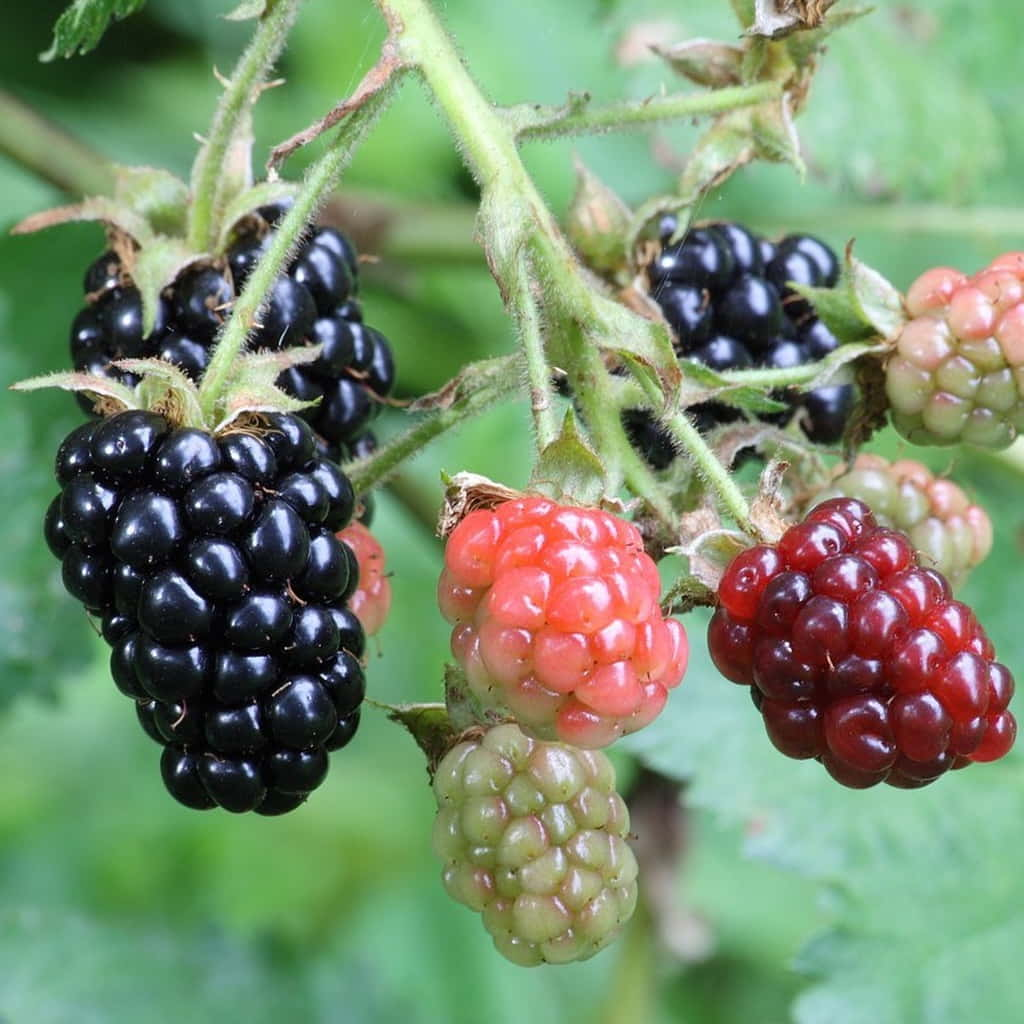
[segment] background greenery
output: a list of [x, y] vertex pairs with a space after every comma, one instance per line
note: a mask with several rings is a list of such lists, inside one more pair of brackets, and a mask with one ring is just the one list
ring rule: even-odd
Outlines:
[[[1024, 839], [1024, 754], [953, 776], [922, 792], [839, 790], [816, 765], [790, 762], [773, 753], [746, 696], [709, 669], [699, 619], [691, 624], [695, 664], [661, 721], [626, 744], [618, 759], [628, 779], [634, 754], [688, 783], [684, 855], [658, 905], [677, 900], [670, 952], [644, 913], [616, 947], [583, 966], [522, 971], [498, 958], [475, 917], [445, 899], [429, 847], [432, 806], [421, 758], [410, 740], [369, 710], [357, 742], [337, 758], [329, 782], [300, 813], [269, 820], [187, 812], [164, 796], [154, 748], [107, 677], [103, 647], [65, 594], [40, 534], [56, 444], [78, 419], [66, 396], [5, 396], [0, 407], [0, 505], [5, 513], [0, 609], [0, 1020], [14, 1024], [165, 1021], [186, 1011], [192, 1020], [433, 1021], [546, 1021], [863, 1022], [1019, 1020], [1024, 978], [1016, 963], [1024, 934], [1018, 852]], [[759, 166], [742, 172], [701, 212], [738, 218], [767, 233], [810, 228], [837, 246], [856, 236], [858, 254], [904, 288], [923, 267], [946, 262], [971, 270], [1004, 249], [1021, 247], [1020, 172], [1024, 135], [1014, 4], [924, 0], [880, 9], [833, 39], [801, 127], [810, 174], [803, 185], [785, 168]], [[367, 317], [394, 341], [404, 394], [436, 388], [464, 361], [511, 348], [510, 331], [471, 237], [472, 190], [437, 114], [411, 83], [352, 164], [341, 208], [384, 261], [368, 268]], [[210, 65], [230, 67], [249, 29], [222, 21], [228, 0], [152, 0], [85, 58], [39, 65], [60, 0], [7, 6], [0, 35], [0, 84], [115, 159], [163, 165], [184, 174], [217, 95]], [[490, 3], [447, 0], [445, 12], [472, 67], [495, 100], [555, 102], [583, 87], [605, 100], [679, 86], [658, 62], [619, 63], [623, 41], [654, 25], [665, 42], [691, 36], [736, 37], [727, 4], [658, 0]], [[394, 574], [395, 610], [368, 667], [372, 693], [386, 701], [436, 698], [447, 636], [432, 599], [441, 550], [428, 525], [442, 468], [488, 472], [515, 486], [526, 482], [531, 450], [525, 408], [510, 405], [433, 448], [406, 472], [400, 494], [381, 496], [377, 524]], [[0, 236], [0, 381], [62, 367], [82, 270], [102, 244], [99, 229], [83, 225], [27, 239]], [[265, 98], [258, 113], [259, 154], [346, 94], [372, 59], [383, 32], [371, 3], [309, 1], [281, 71], [288, 83]], [[944, 451], [931, 456], [986, 503], [996, 522], [997, 549], [966, 589], [1010, 667], [1024, 667], [1020, 622], [1021, 476], [1009, 461]], [[631, 202], [672, 187], [672, 164], [697, 136], [687, 128], [580, 141], [574, 148]], [[0, 228], [63, 197], [0, 156]], [[564, 210], [572, 187], [570, 144], [530, 145], [526, 160], [556, 209]], [[906, 452], [893, 436], [879, 437], [878, 450]], [[403, 212], [380, 223], [380, 201]]]

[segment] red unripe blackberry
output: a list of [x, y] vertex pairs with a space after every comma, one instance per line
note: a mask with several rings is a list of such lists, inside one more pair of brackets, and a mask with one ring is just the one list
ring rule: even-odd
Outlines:
[[363, 523], [357, 521], [351, 524], [337, 535], [354, 553], [358, 566], [359, 584], [348, 603], [350, 610], [357, 616], [367, 636], [374, 636], [383, 626], [390, 610], [392, 595], [390, 581], [386, 571], [384, 550], [380, 543]]
[[1010, 445], [1024, 427], [1024, 266], [1018, 253], [1007, 253], [993, 261], [987, 268], [969, 278], [950, 268], [935, 268], [926, 272], [907, 290], [906, 305], [910, 318], [902, 329], [886, 368], [886, 386], [894, 425], [907, 439], [920, 444], [948, 445], [963, 442], [996, 449]]
[[356, 557], [334, 535], [353, 515], [354, 497], [349, 481], [332, 463], [317, 456], [310, 427], [291, 415], [267, 414], [263, 427], [216, 437], [202, 430], [173, 428], [162, 415], [137, 409], [85, 424], [68, 435], [57, 454], [56, 473], [62, 490], [47, 514], [45, 538], [61, 561], [65, 586], [102, 624], [103, 637], [111, 646], [111, 673], [117, 688], [136, 701], [139, 720], [148, 734], [164, 747], [160, 770], [170, 794], [189, 807], [280, 814], [302, 803], [326, 775], [327, 752], [344, 746], [356, 731], [363, 694], [362, 630], [346, 603], [356, 585]]
[[469, 513], [449, 535], [438, 593], [441, 611], [453, 625], [452, 650], [474, 693], [485, 706], [509, 710], [528, 733], [585, 747], [600, 747], [649, 723], [663, 709], [668, 690], [679, 684], [685, 671], [689, 649], [683, 625], [662, 615], [659, 606], [660, 582], [655, 564], [645, 552], [637, 527], [600, 510], [567, 506], [540, 497], [526, 497]]
[[952, 599], [948, 582], [937, 570], [920, 567], [911, 542], [903, 534], [880, 527], [866, 504], [846, 496], [819, 503], [773, 545], [759, 545], [736, 556], [727, 568], [718, 587], [719, 606], [709, 625], [708, 642], [714, 663], [728, 679], [751, 687], [771, 742], [788, 757], [818, 759], [839, 783], [861, 789], [883, 781], [902, 788], [919, 788], [951, 768], [1001, 758], [1013, 744], [1017, 726], [1008, 706], [1015, 686], [1011, 672], [995, 660], [992, 644], [968, 607]]

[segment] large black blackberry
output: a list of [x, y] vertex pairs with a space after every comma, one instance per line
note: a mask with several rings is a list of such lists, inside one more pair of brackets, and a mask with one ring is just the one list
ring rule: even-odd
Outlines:
[[325, 778], [328, 752], [346, 745], [357, 728], [365, 681], [358, 659], [364, 645], [362, 629], [346, 602], [357, 586], [357, 566], [349, 548], [334, 535], [350, 521], [355, 501], [350, 483], [333, 463], [316, 455], [313, 434], [305, 421], [288, 414], [268, 414], [250, 428], [215, 437], [199, 429], [173, 428], [162, 415], [137, 409], [79, 426], [64, 440], [56, 458], [56, 476], [62, 490], [46, 514], [46, 542], [62, 562], [65, 587], [102, 623], [103, 636], [111, 646], [111, 672], [118, 689], [135, 700], [142, 727], [165, 748], [160, 767], [169, 792], [188, 807], [277, 814], [296, 808]]
[[[651, 293], [672, 330], [678, 357], [696, 360], [718, 371], [756, 367], [785, 368], [821, 359], [838, 346], [837, 339], [790, 283], [833, 288], [839, 277], [839, 262], [829, 246], [809, 235], [791, 235], [776, 243], [758, 238], [738, 223], [718, 223], [690, 229], [679, 241], [671, 241], [678, 227], [675, 217], [665, 217], [660, 225], [661, 251], [646, 269]], [[853, 388], [841, 383], [794, 397], [776, 395], [790, 406], [787, 412], [761, 416], [767, 421], [785, 426], [799, 410], [803, 432], [815, 443], [831, 444], [840, 440], [853, 403]], [[629, 410], [625, 419], [631, 438], [655, 468], [664, 468], [671, 460], [671, 444], [665, 432], [646, 410]], [[720, 403], [705, 403], [689, 409], [701, 431], [742, 418], [738, 411]]]
[[[313, 343], [323, 344], [322, 355], [315, 362], [286, 369], [278, 382], [289, 395], [318, 403], [303, 414], [324, 442], [323, 450], [338, 462], [369, 453], [376, 444], [367, 426], [394, 385], [394, 365], [390, 345], [381, 333], [363, 323], [358, 294], [358, 259], [352, 244], [333, 227], [314, 228], [288, 269], [275, 284], [252, 346], [278, 350]], [[283, 207], [270, 205], [243, 220], [224, 256], [210, 265], [189, 267], [162, 293], [155, 328], [144, 337], [141, 298], [114, 252], [106, 252], [87, 269], [84, 281], [87, 303], [73, 322], [69, 341], [75, 369], [135, 383], [134, 377], [110, 366], [112, 359], [158, 357], [176, 364], [198, 381], [209, 362], [214, 338], [269, 239]], [[84, 410], [92, 412], [92, 402], [79, 395]]]

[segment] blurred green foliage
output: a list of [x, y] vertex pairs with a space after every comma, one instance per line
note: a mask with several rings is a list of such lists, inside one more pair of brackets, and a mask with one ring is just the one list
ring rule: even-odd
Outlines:
[[[164, 1021], [182, 1012], [192, 1020], [403, 1022], [603, 1021], [799, 1022], [1016, 1021], [1024, 1004], [1024, 977], [1015, 965], [1024, 930], [1014, 852], [1024, 838], [1022, 755], [948, 778], [922, 793], [840, 791], [816, 765], [790, 763], [772, 752], [746, 696], [709, 669], [698, 617], [691, 625], [695, 665], [661, 721], [623, 746], [670, 775], [688, 780], [689, 836], [674, 895], [712, 941], [700, 962], [682, 962], [657, 946], [641, 918], [616, 947], [583, 966], [525, 972], [498, 959], [477, 920], [445, 899], [429, 847], [432, 808], [421, 757], [407, 738], [369, 709], [358, 741], [337, 758], [330, 780], [304, 810], [282, 819], [252, 820], [184, 811], [163, 795], [154, 748], [107, 677], [103, 646], [64, 594], [39, 532], [56, 444], [78, 419], [67, 396], [7, 396], [1, 408], [0, 499], [7, 510], [0, 618], [0, 1021], [21, 1024]], [[881, 8], [832, 39], [801, 127], [810, 175], [801, 184], [783, 167], [749, 167], [706, 204], [704, 215], [740, 217], [757, 230], [813, 229], [837, 246], [856, 236], [858, 254], [904, 288], [921, 268], [945, 261], [968, 269], [1020, 242], [1019, 171], [1024, 154], [1017, 12], [1001, 0], [926, 0]], [[0, 43], [0, 84], [117, 160], [158, 164], [184, 174], [218, 93], [210, 68], [229, 69], [249, 29], [222, 19], [230, 0], [149, 0], [141, 14], [113, 26], [96, 51], [75, 60], [39, 65], [61, 2], [43, 1], [5, 8]], [[394, 341], [405, 395], [436, 388], [464, 361], [511, 348], [512, 335], [465, 224], [472, 191], [437, 112], [411, 83], [353, 163], [344, 187], [451, 212], [451, 230], [431, 255], [431, 237], [418, 238], [418, 259], [368, 268], [367, 316]], [[448, 0], [443, 9], [473, 70], [496, 101], [558, 102], [573, 88], [606, 100], [680, 86], [658, 62], [617, 63], [654, 30], [665, 43], [695, 35], [736, 38], [727, 4], [660, 0], [492, 3]], [[383, 494], [376, 523], [394, 574], [395, 610], [368, 667], [372, 694], [389, 701], [436, 698], [447, 642], [432, 596], [441, 551], [421, 512], [438, 499], [439, 470], [472, 469], [523, 485], [531, 462], [528, 416], [522, 405], [503, 408], [434, 447], [407, 470], [403, 501]], [[0, 238], [0, 377], [7, 381], [62, 366], [67, 326], [80, 299], [80, 273], [102, 243], [97, 228], [71, 227], [33, 238]], [[372, 4], [308, 2], [281, 70], [287, 82], [260, 103], [257, 153], [312, 120], [357, 82], [383, 36]], [[989, 507], [997, 526], [997, 551], [971, 581], [967, 593], [1011, 667], [1024, 666], [1018, 607], [1022, 478], [979, 455], [930, 453]], [[689, 126], [637, 134], [527, 147], [527, 163], [558, 211], [572, 192], [572, 150], [632, 203], [671, 188], [675, 165], [700, 129]], [[62, 199], [54, 190], [0, 157], [0, 227]], [[875, 446], [891, 455], [907, 448], [886, 435]]]

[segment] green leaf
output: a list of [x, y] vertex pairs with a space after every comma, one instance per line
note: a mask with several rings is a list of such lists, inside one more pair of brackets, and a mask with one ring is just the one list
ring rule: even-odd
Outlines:
[[56, 22], [53, 41], [50, 48], [39, 56], [42, 61], [48, 62], [59, 56], [66, 58], [92, 50], [99, 42], [112, 17], [117, 20], [123, 19], [141, 8], [146, 0], [74, 0], [71, 6], [63, 12]]

